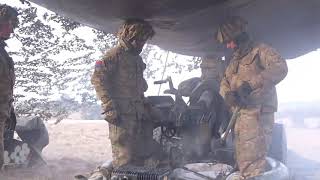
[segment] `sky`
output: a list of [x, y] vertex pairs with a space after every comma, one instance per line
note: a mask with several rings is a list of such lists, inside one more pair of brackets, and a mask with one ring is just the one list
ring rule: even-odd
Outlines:
[[[289, 69], [287, 77], [279, 84], [277, 85], [278, 97], [280, 103], [301, 102], [305, 102], [320, 101], [320, 85], [318, 77], [320, 77], [320, 69], [319, 71], [320, 63], [320, 49], [317, 50], [293, 59], [287, 60], [288, 67]], [[165, 77], [170, 76], [174, 77], [173, 82], [177, 88], [178, 83], [182, 81], [196, 76], [200, 76], [200, 68], [191, 72], [183, 72], [180, 74], [174, 74], [170, 71], [166, 72]], [[158, 93], [159, 85], [153, 85], [153, 80], [148, 80], [149, 88], [146, 94], [149, 95], [155, 95]], [[9, 5], [16, 6], [21, 6], [20, 0], [0, 0], [0, 3], [5, 3]], [[161, 93], [166, 87], [166, 85], [162, 85]], [[40, 11], [45, 11], [45, 9], [40, 9]]]
[[286, 78], [277, 86], [279, 101], [280, 103], [293, 102], [305, 102], [320, 101], [320, 83], [319, 79], [320, 75], [320, 49], [316, 50], [318, 51], [314, 51], [307, 54], [294, 59], [287, 60], [288, 68], [288, 74]]

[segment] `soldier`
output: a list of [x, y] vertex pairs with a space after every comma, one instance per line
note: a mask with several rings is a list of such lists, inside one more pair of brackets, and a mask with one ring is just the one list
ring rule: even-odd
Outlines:
[[236, 160], [241, 174], [244, 179], [256, 176], [264, 172], [267, 164], [266, 159], [267, 151], [271, 141], [272, 132], [274, 121], [274, 114], [277, 110], [277, 98], [275, 85], [285, 78], [287, 74], [287, 66], [285, 60], [272, 48], [265, 44], [260, 44], [252, 42], [246, 30], [247, 26], [247, 22], [239, 17], [233, 16], [220, 26], [217, 32], [217, 40], [233, 50], [233, 54], [230, 63], [227, 68], [224, 76], [221, 82], [220, 93], [224, 98], [228, 106], [234, 110], [237, 106], [241, 108], [235, 124], [235, 130]]
[[97, 95], [101, 101], [106, 121], [109, 123], [109, 137], [111, 142], [113, 158], [112, 167], [118, 167], [126, 164], [130, 164], [140, 166], [155, 166], [157, 162], [153, 161], [155, 152], [158, 147], [153, 139], [153, 123], [149, 114], [146, 110], [150, 108], [145, 100], [144, 93], [148, 87], [146, 82], [143, 76], [143, 72], [146, 67], [142, 59], [139, 55], [143, 47], [147, 40], [153, 37], [155, 33], [151, 25], [146, 21], [138, 19], [130, 19], [125, 21], [118, 33], [119, 42], [116, 47], [108, 51], [101, 61], [97, 61], [94, 73], [91, 80]]
[[5, 49], [6, 44], [4, 41], [10, 38], [11, 33], [13, 33], [14, 28], [17, 27], [18, 21], [18, 12], [13, 8], [9, 6], [5, 5], [0, 5], [0, 78], [0, 135], [0, 169], [3, 165], [4, 161], [3, 155], [4, 151], [4, 134], [6, 122], [9, 119], [12, 108], [13, 96], [13, 89], [15, 81], [14, 64], [13, 60], [8, 54]]

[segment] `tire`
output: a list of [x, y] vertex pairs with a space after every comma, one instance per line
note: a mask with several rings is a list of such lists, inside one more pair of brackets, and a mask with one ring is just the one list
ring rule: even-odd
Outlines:
[[269, 157], [273, 158], [281, 162], [286, 165], [287, 163], [287, 142], [285, 129], [283, 124], [281, 124], [275, 123], [274, 125], [272, 137], [272, 140], [269, 151], [268, 153]]

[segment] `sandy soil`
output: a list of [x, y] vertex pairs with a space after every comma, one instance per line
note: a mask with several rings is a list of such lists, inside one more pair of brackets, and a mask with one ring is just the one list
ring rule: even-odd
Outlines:
[[[44, 157], [47, 162], [47, 166], [30, 169], [8, 170], [2, 173], [6, 175], [0, 175], [0, 180], [73, 180], [74, 175], [88, 173], [103, 162], [111, 159], [111, 149], [108, 137], [108, 132], [107, 123], [103, 121], [88, 121], [66, 120], [57, 125], [50, 123], [47, 124], [50, 136], [50, 144], [44, 151]], [[287, 128], [288, 148], [288, 166], [295, 177], [295, 180], [316, 180], [320, 179], [320, 141], [318, 140], [320, 137], [320, 129], [311, 129]]]
[[90, 121], [66, 120], [56, 125], [50, 122], [46, 124], [49, 132], [50, 139], [50, 143], [44, 150], [43, 154], [44, 158], [47, 162], [47, 166], [30, 169], [8, 170], [4, 172], [5, 175], [0, 176], [0, 180], [73, 180], [74, 175], [88, 173], [106, 160], [111, 159], [111, 147], [108, 138], [108, 126], [106, 122], [102, 120], [100, 121]]

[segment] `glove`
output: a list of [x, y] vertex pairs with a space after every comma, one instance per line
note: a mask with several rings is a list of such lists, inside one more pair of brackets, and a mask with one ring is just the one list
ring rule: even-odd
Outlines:
[[243, 82], [239, 88], [238, 87], [237, 94], [241, 97], [246, 97], [250, 95], [250, 94], [253, 90], [248, 82], [244, 81], [246, 82]]
[[230, 91], [226, 93], [225, 96], [225, 101], [227, 105], [227, 106], [231, 107], [234, 106], [239, 105], [238, 98], [236, 92], [232, 91]]
[[236, 93], [237, 93], [238, 99], [240, 105], [246, 105], [250, 102], [248, 102], [248, 98], [252, 91], [253, 91], [249, 83], [245, 81], [241, 85], [238, 89]]

